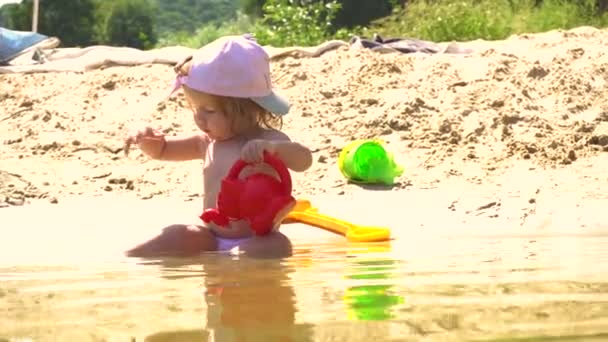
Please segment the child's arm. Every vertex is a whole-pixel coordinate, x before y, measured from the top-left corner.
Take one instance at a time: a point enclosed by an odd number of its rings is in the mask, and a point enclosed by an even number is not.
[[[272,131],[270,139],[271,151],[280,159],[285,163],[286,167],[296,172],[303,172],[309,169],[313,162],[312,152],[309,148],[299,143],[291,141],[288,135],[279,131]]]
[[[206,153],[210,140],[205,134],[199,134],[184,138],[177,138],[165,139],[164,147],[160,155],[155,159],[167,161],[183,161],[197,159],[203,159]]]
[[[241,152],[241,158],[247,162],[261,162],[263,158],[263,152],[266,151],[275,155],[282,160],[286,167],[296,172],[302,172],[307,170],[312,164],[312,152],[306,147],[298,143],[291,141],[287,135],[279,131],[272,130],[267,132],[259,139],[255,139],[248,142],[243,148]]]
[[[312,152],[306,147],[298,143],[284,140],[273,140],[269,142],[270,146],[269,150],[277,155],[277,157],[285,163],[286,167],[296,172],[303,172],[310,168],[312,164]]]

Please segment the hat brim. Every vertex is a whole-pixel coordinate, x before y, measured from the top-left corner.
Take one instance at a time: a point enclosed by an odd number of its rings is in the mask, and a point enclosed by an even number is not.
[[[284,115],[288,113],[291,106],[289,102],[283,97],[273,91],[272,93],[266,96],[258,97],[251,97],[251,100],[270,112],[280,116]]]

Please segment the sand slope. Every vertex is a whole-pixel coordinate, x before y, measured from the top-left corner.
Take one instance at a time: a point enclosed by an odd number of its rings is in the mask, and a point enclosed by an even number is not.
[[[560,169],[559,175],[578,174],[569,180],[541,179],[546,187],[561,187],[601,194],[608,186],[608,55],[608,31],[584,27],[569,31],[517,36],[504,41],[491,42],[477,41],[463,44],[475,50],[469,55],[382,54],[369,51],[340,48],[316,58],[285,57],[272,63],[274,83],[293,101],[293,110],[285,121],[285,131],[314,150],[315,162],[310,172],[294,175],[298,195],[325,193],[342,194],[360,189],[345,182],[336,167],[336,158],[341,148],[353,139],[378,137],[386,140],[406,172],[395,189],[436,187],[453,181],[500,186],[514,167],[539,170]],[[114,67],[82,73],[14,74],[0,76],[0,206],[19,205],[38,198],[54,203],[69,195],[101,195],[119,192],[143,198],[166,195],[185,200],[202,196],[201,170],[199,162],[167,163],[148,160],[137,151],[126,158],[122,152],[122,138],[129,130],[149,123],[171,135],[192,133],[195,129],[182,94],[165,102],[174,74],[168,65],[145,65],[133,67]]]

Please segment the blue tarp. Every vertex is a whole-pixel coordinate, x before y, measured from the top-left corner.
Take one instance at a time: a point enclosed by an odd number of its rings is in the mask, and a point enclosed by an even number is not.
[[[29,48],[49,38],[48,37],[39,33],[23,31],[16,31],[7,29],[0,27],[0,64],[5,64],[24,52]]]

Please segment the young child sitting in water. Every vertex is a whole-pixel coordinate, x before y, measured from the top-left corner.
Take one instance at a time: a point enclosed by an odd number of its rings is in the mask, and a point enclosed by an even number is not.
[[[288,102],[273,91],[270,78],[269,56],[252,38],[245,36],[228,36],[219,39],[201,48],[190,58],[176,66],[177,77],[174,92],[181,87],[192,109],[195,123],[200,130],[200,134],[176,139],[168,139],[160,132],[148,127],[127,138],[125,152],[131,144],[137,144],[142,151],[151,158],[170,161],[203,159],[204,195],[204,209],[215,207],[222,180],[238,158],[255,165],[242,170],[241,178],[253,172],[264,172],[277,176],[273,169],[261,162],[265,151],[274,154],[292,171],[303,172],[311,166],[312,154],[308,148],[292,140],[276,128],[283,122],[281,116],[287,114],[290,106]],[[285,254],[290,252],[289,240],[277,231],[259,238],[254,236],[246,222],[234,221],[227,227],[218,227],[211,223],[204,226],[188,225],[173,225],[164,229],[161,235],[128,251],[129,256],[143,257],[165,254],[195,254],[203,251],[228,250],[237,246],[246,252],[256,253]]]

